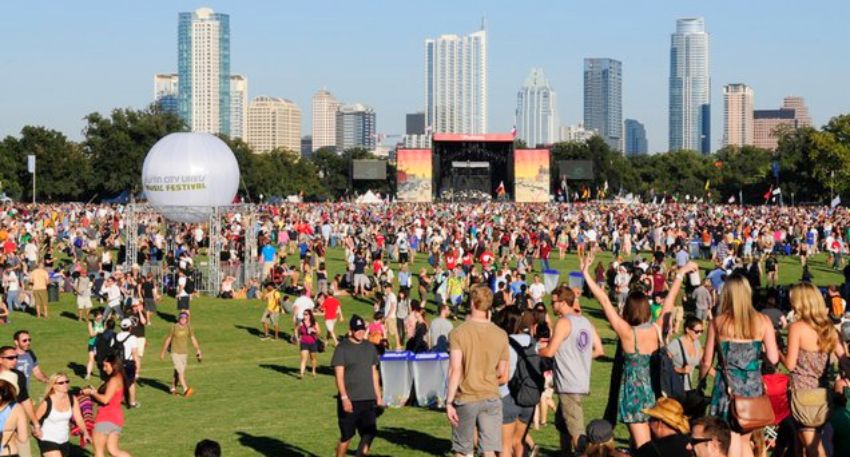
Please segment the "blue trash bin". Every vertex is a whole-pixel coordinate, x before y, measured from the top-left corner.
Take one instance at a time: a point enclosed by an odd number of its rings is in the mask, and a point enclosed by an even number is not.
[[[413,382],[411,375],[410,362],[413,354],[409,351],[389,351],[380,357],[380,371],[383,384],[383,403],[389,407],[400,407],[405,405],[409,398]]]
[[[420,353],[414,355],[410,362],[416,401],[419,406],[433,408],[444,408],[447,395],[447,384],[449,357],[448,353]]]

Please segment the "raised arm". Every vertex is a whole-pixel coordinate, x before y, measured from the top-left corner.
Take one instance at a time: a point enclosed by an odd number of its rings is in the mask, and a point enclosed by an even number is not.
[[[604,290],[595,281],[590,270],[594,260],[594,254],[591,249],[581,261],[581,269],[585,279],[585,283],[589,288],[595,299],[599,302],[602,307],[606,317],[612,327],[619,336],[628,335],[631,330],[629,325],[618,313],[617,309],[611,304],[610,300]]]
[[[685,275],[699,270],[698,264],[692,261],[678,269],[677,273],[674,280],[662,305],[661,315],[668,313],[673,309]]]

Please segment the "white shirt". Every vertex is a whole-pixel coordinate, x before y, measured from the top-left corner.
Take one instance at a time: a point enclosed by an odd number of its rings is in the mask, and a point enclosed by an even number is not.
[[[313,310],[315,307],[315,303],[308,295],[302,295],[293,302],[293,311],[295,314],[298,321],[303,320],[304,311],[308,309]]]
[[[13,271],[9,270],[4,273],[3,279],[3,283],[6,288],[8,292],[16,291],[19,289],[19,285],[17,275]]]
[[[38,248],[34,243],[30,242],[25,245],[24,249],[25,255],[27,260],[31,262],[36,262],[38,259]]]
[[[124,354],[124,360],[133,360],[132,353],[133,349],[137,349],[138,345],[138,338],[127,331],[123,331],[123,330],[116,335],[116,340],[119,342],[123,342]]]
[[[188,296],[189,295],[185,290],[187,282],[187,278],[184,276],[178,278],[178,292],[177,296],[180,297]]]
[[[114,307],[120,306],[121,300],[121,293],[120,289],[114,282],[112,286],[102,286],[100,293],[102,294],[106,294],[109,307]]]
[[[542,299],[545,293],[545,286],[543,283],[539,283],[535,282],[530,285],[528,289],[530,295],[535,303],[542,301]]]

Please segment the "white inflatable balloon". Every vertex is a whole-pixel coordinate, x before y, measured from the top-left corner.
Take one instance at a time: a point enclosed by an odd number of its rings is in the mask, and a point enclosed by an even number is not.
[[[142,182],[146,197],[150,205],[171,221],[192,223],[207,221],[212,211],[212,207],[231,205],[241,179],[238,164],[230,148],[218,137],[205,133],[172,133],[159,140],[151,149],[145,159],[142,172]]]

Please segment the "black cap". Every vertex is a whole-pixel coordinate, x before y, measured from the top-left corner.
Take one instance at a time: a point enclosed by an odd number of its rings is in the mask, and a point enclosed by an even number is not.
[[[349,327],[351,331],[366,330],[366,325],[364,320],[360,316],[355,314],[351,317]]]
[[[594,419],[588,425],[585,431],[590,442],[594,444],[600,444],[605,443],[613,439],[613,427],[608,421],[601,419]]]

